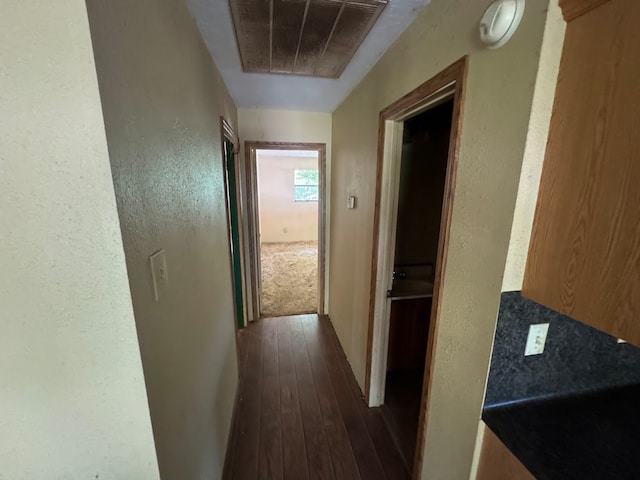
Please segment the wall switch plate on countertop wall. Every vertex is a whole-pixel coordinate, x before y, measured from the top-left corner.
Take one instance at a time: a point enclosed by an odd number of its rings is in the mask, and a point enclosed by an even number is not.
[[[550,323],[545,323],[543,324],[530,325],[525,351],[525,356],[539,355],[543,354]]]
[[[518,402],[524,399],[549,398],[555,396],[564,397],[632,385],[640,385],[640,348],[628,343],[617,343],[617,338],[563,315],[524,297],[518,291],[502,293],[490,373],[487,384],[485,406],[494,406],[504,403]],[[525,344],[531,325],[550,323],[543,355],[523,356]]]

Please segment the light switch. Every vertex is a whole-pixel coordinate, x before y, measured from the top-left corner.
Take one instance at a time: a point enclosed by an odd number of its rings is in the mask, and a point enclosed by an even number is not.
[[[538,355],[542,354],[544,350],[547,335],[549,327],[549,323],[530,325],[525,351],[525,356]]]
[[[350,209],[355,209],[356,205],[356,197],[354,196],[348,196],[347,208]]]
[[[150,261],[152,280],[154,291],[154,297],[156,302],[158,302],[164,292],[168,289],[169,282],[165,251],[163,249],[156,252],[150,256]]]

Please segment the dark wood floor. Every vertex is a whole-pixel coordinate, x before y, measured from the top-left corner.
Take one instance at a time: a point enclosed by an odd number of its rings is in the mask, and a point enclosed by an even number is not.
[[[402,370],[387,373],[385,393],[385,402],[381,410],[391,434],[399,447],[408,468],[412,471],[415,452],[420,411],[424,370]]]
[[[349,480],[404,480],[410,477],[401,456],[387,429],[380,410],[367,407],[328,318],[312,315],[260,320],[239,333],[240,363],[241,372],[238,398],[224,476],[228,480],[280,479],[295,480],[318,479]]]

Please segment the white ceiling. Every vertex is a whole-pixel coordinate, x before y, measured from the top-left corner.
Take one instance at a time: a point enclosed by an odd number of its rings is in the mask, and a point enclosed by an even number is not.
[[[254,108],[333,112],[346,97],[364,77],[388,48],[407,27],[430,0],[391,0],[356,54],[339,79],[316,78],[291,75],[244,73],[242,69],[228,0],[186,0],[189,8],[196,21],[206,43],[238,108]]]

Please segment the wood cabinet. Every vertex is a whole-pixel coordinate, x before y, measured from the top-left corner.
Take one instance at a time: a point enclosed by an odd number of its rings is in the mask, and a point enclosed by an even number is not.
[[[387,371],[408,370],[415,370],[423,368],[425,364],[431,308],[431,298],[422,298],[419,299],[393,300],[391,307],[389,341],[389,350],[387,364]]]
[[[640,344],[640,30],[640,0],[560,0],[564,15],[568,22],[555,99],[523,287],[524,295],[555,310],[635,344]]]
[[[507,448],[488,427],[485,430],[476,480],[537,480]]]

